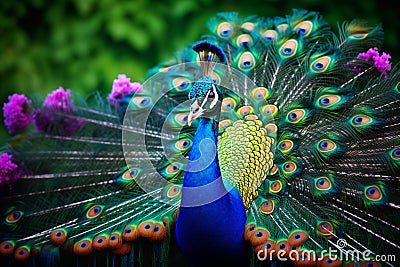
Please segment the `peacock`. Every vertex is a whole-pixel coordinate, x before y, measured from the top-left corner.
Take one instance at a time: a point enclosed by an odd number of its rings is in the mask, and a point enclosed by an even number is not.
[[[134,82],[125,74],[120,74],[113,82],[111,93],[105,97],[97,91],[84,98],[61,86],[46,96],[13,94],[3,106],[4,121],[11,135],[2,148],[0,176],[1,199],[0,260],[3,266],[302,266],[399,266],[400,248],[400,73],[397,65],[392,66],[389,53],[381,52],[383,33],[381,26],[371,27],[359,20],[343,23],[336,34],[318,12],[294,8],[292,15],[272,18],[253,16],[242,18],[235,12],[220,12],[208,22],[209,33],[175,53],[170,59],[150,69],[144,82]]]

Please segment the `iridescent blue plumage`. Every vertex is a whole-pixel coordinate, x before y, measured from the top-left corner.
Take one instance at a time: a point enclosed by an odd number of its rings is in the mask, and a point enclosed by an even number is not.
[[[188,166],[185,173],[182,191],[182,200],[176,227],[176,234],[177,242],[183,254],[195,266],[217,266],[223,264],[230,264],[230,266],[242,266],[247,257],[246,245],[242,237],[239,233],[243,233],[246,220],[246,212],[240,195],[236,188],[231,186],[227,189],[222,179],[216,152],[218,129],[218,122],[208,118],[201,118],[195,135],[190,153]]]

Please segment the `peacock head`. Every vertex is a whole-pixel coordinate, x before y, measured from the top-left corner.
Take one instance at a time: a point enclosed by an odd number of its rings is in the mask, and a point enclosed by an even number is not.
[[[204,76],[197,80],[193,85],[191,90],[189,94],[189,98],[191,102],[190,111],[188,118],[188,122],[189,126],[197,118],[202,116],[218,120],[222,101],[223,97],[222,91],[218,87],[213,81],[210,76]]]
[[[190,126],[195,119],[201,116],[217,120],[219,119],[220,110],[223,97],[222,92],[211,78],[215,65],[217,61],[224,63],[226,59],[225,55],[222,49],[216,45],[206,41],[202,41],[193,46],[193,50],[198,53],[202,72],[202,77],[194,83],[189,94],[189,98],[191,102],[190,111],[188,118],[188,125]]]

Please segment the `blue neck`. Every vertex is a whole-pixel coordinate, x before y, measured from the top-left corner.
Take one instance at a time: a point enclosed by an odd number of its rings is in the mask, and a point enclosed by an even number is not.
[[[230,265],[241,263],[245,258],[246,247],[243,239],[243,235],[246,218],[246,212],[240,195],[236,188],[226,188],[223,182],[217,156],[218,122],[212,119],[202,117],[200,121],[198,128],[194,137],[189,157],[189,161],[184,178],[180,211],[177,220],[175,233],[178,245],[184,256],[195,266],[210,266],[210,259],[216,259],[220,265]],[[243,263],[237,266],[244,266]]]
[[[218,127],[218,122],[208,118],[201,118],[198,128],[194,137],[189,157],[189,161],[184,179],[183,186],[190,187],[202,186],[221,178],[221,174],[218,161],[217,149]]]
[[[218,199],[227,194],[227,192],[222,179],[218,159],[217,149],[218,129],[218,122],[212,119],[202,117],[200,121],[198,128],[194,137],[189,157],[189,161],[184,178],[182,199],[181,206],[198,206]]]

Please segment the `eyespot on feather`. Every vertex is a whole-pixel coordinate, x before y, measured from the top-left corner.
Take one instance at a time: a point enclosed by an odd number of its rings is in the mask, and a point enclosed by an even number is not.
[[[219,124],[219,130],[222,131],[224,130],[231,125],[231,121],[229,120],[222,120],[224,121],[220,121]]]
[[[296,171],[297,170],[297,166],[295,162],[291,161],[288,161],[283,164],[282,165],[282,169],[285,174],[290,174]]]
[[[325,72],[329,66],[331,61],[331,57],[329,56],[324,56],[317,59],[311,63],[311,67],[312,71],[319,73]]]
[[[226,22],[221,22],[223,23],[220,23],[217,29],[217,33],[219,37],[224,38],[229,38],[233,33],[233,27],[230,23]]]
[[[131,242],[135,240],[139,237],[138,229],[137,225],[130,225],[126,227],[125,227],[122,235],[122,239],[126,241]]]
[[[391,158],[395,160],[399,160],[400,158],[400,149],[398,148],[396,148],[392,150],[391,149],[390,154]]]
[[[261,228],[256,228],[250,237],[250,244],[254,247],[255,247],[262,244],[266,242],[270,236],[269,230]]]
[[[178,114],[174,116],[176,117],[174,117],[176,122],[177,122],[182,126],[187,125],[188,121],[188,114],[184,113],[186,114]]]
[[[180,171],[181,169],[181,164],[178,162],[173,162],[165,169],[167,170],[165,170],[168,175],[174,175]]]
[[[25,261],[29,259],[30,255],[30,248],[26,246],[22,246],[22,247],[17,248],[14,253],[14,258],[18,261]]]
[[[93,250],[92,241],[89,239],[84,239],[74,244],[73,248],[73,252],[78,255],[81,256],[85,256],[91,254]]]
[[[169,189],[167,191],[167,197],[170,198],[175,198],[179,196],[180,196],[181,192],[181,187],[177,185],[171,185]]]
[[[275,203],[274,201],[270,199],[271,200],[267,200],[263,202],[262,202],[259,208],[259,211],[264,214],[267,215],[268,215],[274,212]]]
[[[155,223],[154,222],[153,232],[152,236],[148,238],[152,241],[158,241],[162,242],[166,240],[167,236],[167,231],[165,226],[161,223],[157,223],[159,222]]]
[[[133,180],[138,177],[139,173],[139,169],[137,168],[131,168],[127,170],[124,174],[122,178],[125,180]]]
[[[320,177],[316,179],[315,180],[315,187],[320,190],[328,190],[332,188],[332,184],[329,178],[327,177]]]
[[[113,250],[116,249],[120,248],[122,245],[122,237],[120,233],[118,232],[114,232],[110,234],[108,241],[108,247]]]
[[[318,106],[322,108],[327,108],[333,105],[342,99],[340,98],[342,97],[335,95],[324,95],[320,97],[319,96],[318,102]]]
[[[100,251],[107,249],[109,244],[109,236],[107,234],[103,234],[95,237],[93,241],[93,249]]]
[[[322,221],[318,223],[317,230],[318,234],[325,237],[329,239],[333,237],[334,237],[335,231],[334,227],[333,226],[330,222],[326,221]]]
[[[297,123],[303,119],[305,117],[306,113],[304,109],[296,109],[291,111],[287,114],[287,118],[288,122],[293,123]]]
[[[273,136],[278,130],[278,129],[277,125],[273,123],[270,123],[265,126],[265,127],[267,131],[267,133],[269,136]]]
[[[255,224],[251,223],[245,226],[244,236],[244,240],[249,241],[251,237],[251,236],[256,228]]]
[[[22,217],[24,213],[21,211],[17,210],[13,210],[7,215],[6,220],[6,222],[10,224],[14,224],[18,222]]]
[[[321,267],[340,267],[342,266],[342,262],[337,258],[334,258],[333,255],[328,255],[330,256],[324,256],[321,261],[320,264]]]
[[[360,114],[352,117],[351,122],[352,126],[357,127],[365,126],[366,125],[371,123],[372,122],[372,118],[366,115]]]
[[[285,58],[291,57],[295,55],[297,51],[298,47],[298,43],[297,40],[291,39],[290,39],[283,44],[279,50],[280,55]]]
[[[151,238],[153,234],[154,222],[150,221],[145,221],[141,223],[140,223],[138,227],[138,233],[140,237],[149,238]]]
[[[295,260],[295,266],[297,266],[296,263],[298,263],[303,264],[298,266],[315,266],[317,258],[316,254],[312,253],[310,253],[310,251],[306,249],[302,249],[300,250],[299,251],[299,255],[298,259]]]
[[[283,188],[282,183],[280,180],[274,180],[276,181],[271,181],[269,188],[270,193],[275,193],[275,194],[280,192],[282,189]]]
[[[67,238],[67,231],[64,229],[57,229],[52,232],[50,236],[50,243],[55,246],[59,247],[63,245],[66,242]]]
[[[304,21],[296,25],[294,29],[295,33],[296,33],[303,36],[303,37],[307,37],[312,31],[313,27],[313,25],[311,21]]]
[[[365,39],[368,35],[369,32],[357,32],[352,34],[348,37],[351,39],[356,40],[360,40]]]
[[[269,42],[273,42],[277,40],[277,32],[273,30],[269,30],[265,31],[262,35],[262,39],[266,42],[271,43]]]
[[[255,67],[255,63],[256,61],[252,53],[248,52],[244,52],[240,57],[238,63],[238,68],[244,71],[248,71],[254,68]]]
[[[89,219],[92,219],[97,217],[101,215],[103,211],[103,206],[99,205],[93,205],[91,208],[90,207],[86,213],[86,217]]]
[[[280,254],[283,258],[287,258],[289,254],[290,250],[290,248],[288,244],[286,239],[282,239],[282,240],[277,241],[275,245],[276,253],[280,253],[279,252],[279,251],[283,251],[286,253],[281,252]],[[278,254],[274,254],[276,255]]]
[[[364,195],[368,200],[373,201],[381,201],[383,196],[382,191],[379,186],[373,185],[372,185],[370,186],[365,187],[364,191]]]
[[[4,256],[8,256],[12,254],[14,250],[15,246],[15,243],[12,241],[5,241],[0,244],[0,254]]]
[[[262,112],[264,116],[273,116],[277,114],[278,112],[278,107],[274,105],[270,104],[269,105],[265,105],[262,109]]]
[[[292,150],[294,143],[293,145],[293,141],[286,139],[287,140],[282,140],[278,145],[278,149],[283,153],[288,153]]]
[[[250,114],[252,114],[254,110],[253,107],[249,106],[244,106],[240,108],[239,108],[237,112],[240,116],[245,117]]]
[[[223,99],[221,107],[222,111],[229,111],[235,108],[236,106],[236,101],[232,98],[228,97]]]
[[[318,142],[318,150],[323,153],[328,152],[335,150],[337,146],[336,145],[334,142],[328,139],[323,139]]]
[[[187,138],[183,138],[185,139],[182,139],[176,142],[175,147],[180,150],[183,151],[185,151],[189,149],[191,145],[192,142],[191,139]]]
[[[298,247],[302,245],[309,237],[308,233],[302,230],[295,230],[297,231],[293,231],[289,236],[288,241],[288,245],[291,247]]]
[[[172,81],[174,88],[180,92],[186,91],[189,87],[190,89],[190,80],[182,77],[177,77]]]
[[[152,99],[150,97],[146,96],[136,96],[138,97],[133,97],[132,100],[135,105],[140,108],[144,108],[150,106],[151,102],[152,104]]]
[[[247,47],[251,47],[253,44],[253,40],[250,35],[246,34],[242,34],[238,36],[236,40],[236,44],[239,48],[240,46]]]
[[[251,92],[252,97],[256,100],[261,100],[268,99],[269,97],[269,90],[264,87],[255,87]]]

